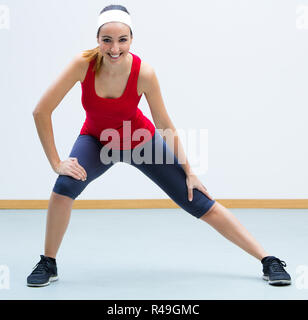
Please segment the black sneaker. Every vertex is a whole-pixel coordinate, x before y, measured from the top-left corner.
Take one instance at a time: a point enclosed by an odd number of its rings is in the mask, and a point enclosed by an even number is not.
[[[286,267],[286,265],[285,261],[281,261],[281,260],[273,256],[269,256],[262,259],[263,269],[263,279],[267,281],[268,281],[269,284],[274,285],[280,286],[285,285],[290,285],[291,283],[291,278],[289,274],[285,271],[284,267]]]
[[[36,287],[46,286],[50,284],[50,281],[54,281],[58,280],[57,269],[56,263],[55,259],[50,258],[40,254],[41,260],[35,265],[34,269],[31,274],[27,277],[27,286]]]

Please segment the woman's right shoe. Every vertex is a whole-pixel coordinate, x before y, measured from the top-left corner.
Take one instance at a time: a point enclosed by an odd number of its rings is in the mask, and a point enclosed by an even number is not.
[[[56,260],[52,258],[44,256],[45,255],[40,255],[41,259],[34,267],[32,272],[27,278],[27,286],[34,287],[38,287],[45,286],[49,285],[51,281],[55,281],[58,280],[57,269]]]

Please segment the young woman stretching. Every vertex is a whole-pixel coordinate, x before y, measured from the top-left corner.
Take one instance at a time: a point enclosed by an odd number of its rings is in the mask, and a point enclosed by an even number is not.
[[[109,5],[101,11],[98,20],[97,41],[99,46],[94,49],[86,51],[76,56],[66,69],[40,100],[33,113],[39,137],[47,157],[53,169],[58,175],[49,202],[46,227],[45,252],[27,279],[27,286],[44,286],[58,279],[56,260],[56,255],[68,225],[74,200],[86,187],[89,183],[103,174],[116,162],[127,162],[140,170],[163,190],[182,208],[196,218],[206,222],[229,240],[263,263],[263,278],[273,285],[291,285],[291,278],[284,268],[287,264],[274,256],[270,256],[234,216],[231,212],[212,198],[205,187],[191,169],[186,158],[175,128],[165,108],[156,76],[151,66],[129,51],[133,38],[131,18],[126,8],[120,5]],[[82,103],[86,113],[86,120],[72,148],[69,158],[63,161],[59,158],[55,145],[51,117],[53,111],[78,80],[82,84]],[[138,106],[142,94],[145,94],[155,125],[143,115]],[[171,132],[172,142],[166,143],[160,134],[159,130]],[[111,135],[111,142],[107,141]]]

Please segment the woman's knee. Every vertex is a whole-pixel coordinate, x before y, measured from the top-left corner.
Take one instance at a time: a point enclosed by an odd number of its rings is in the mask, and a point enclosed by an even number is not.
[[[201,219],[205,221],[206,221],[208,217],[213,215],[219,212],[219,208],[220,204],[216,201],[215,202],[210,209],[205,212],[201,217],[200,215],[200,219]]]
[[[83,184],[85,183],[84,181],[73,179],[75,178],[69,177],[71,176],[60,175],[57,179],[54,186],[52,191],[57,194],[60,195],[68,197],[74,200],[81,192],[84,188]]]
[[[211,212],[215,211],[215,210],[217,206],[217,202],[214,200],[209,199],[208,197],[203,194],[202,193],[201,197],[195,196],[192,201],[185,200],[181,199],[182,200],[178,202],[176,201],[179,206],[187,212],[189,213],[196,218],[199,219],[204,216],[209,214]]]
[[[65,195],[52,191],[50,198],[50,201],[60,203],[67,204],[71,204],[75,199],[72,198],[72,197]]]

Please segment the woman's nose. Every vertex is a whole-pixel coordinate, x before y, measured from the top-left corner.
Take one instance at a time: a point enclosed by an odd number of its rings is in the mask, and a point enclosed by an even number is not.
[[[111,52],[115,53],[115,54],[119,52],[119,47],[118,46],[114,46],[111,48]]]

